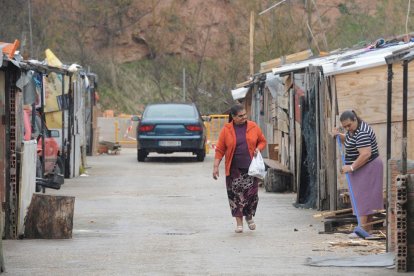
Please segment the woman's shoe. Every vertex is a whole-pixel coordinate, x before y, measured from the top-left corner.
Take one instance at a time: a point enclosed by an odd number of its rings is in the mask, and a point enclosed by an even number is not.
[[[355,233],[353,232],[349,234],[348,237],[348,238],[353,239],[359,239],[360,237]]]
[[[246,221],[250,230],[254,230],[256,229],[256,225],[253,219],[251,218],[252,219],[247,219],[246,217]]]
[[[235,230],[236,233],[242,233],[243,231],[243,226],[242,225],[238,225]]]

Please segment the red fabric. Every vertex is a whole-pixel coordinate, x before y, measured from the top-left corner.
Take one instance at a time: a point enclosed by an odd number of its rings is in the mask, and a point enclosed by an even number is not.
[[[230,176],[230,169],[236,145],[236,136],[234,127],[232,122],[225,124],[223,128],[220,133],[216,146],[215,153],[215,159],[221,160],[225,155],[225,170],[226,176]],[[247,121],[246,138],[247,143],[250,156],[252,158],[256,148],[259,148],[259,150],[263,150],[266,145],[266,140],[261,130],[257,124],[251,121]]]

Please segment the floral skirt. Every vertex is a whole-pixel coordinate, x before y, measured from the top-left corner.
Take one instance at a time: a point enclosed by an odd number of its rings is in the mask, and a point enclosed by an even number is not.
[[[235,217],[239,217],[246,216],[250,217],[255,215],[258,202],[258,179],[254,177],[248,175],[247,169],[235,169],[231,168],[230,176],[226,176],[226,185],[228,198],[232,216]]]

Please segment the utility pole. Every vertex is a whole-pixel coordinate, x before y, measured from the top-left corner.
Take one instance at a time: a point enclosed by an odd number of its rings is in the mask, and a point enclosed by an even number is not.
[[[33,58],[33,47],[32,30],[32,25],[31,20],[32,16],[31,1],[32,0],[28,0],[28,4],[29,20],[29,32],[30,48],[30,52],[29,57]]]
[[[250,76],[253,76],[254,72],[254,34],[255,22],[254,17],[255,19],[254,11],[251,11],[250,16]]]

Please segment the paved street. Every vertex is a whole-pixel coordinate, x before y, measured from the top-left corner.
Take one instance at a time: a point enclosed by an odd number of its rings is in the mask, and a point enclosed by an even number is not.
[[[7,275],[394,275],[394,270],[378,268],[319,268],[304,265],[307,257],[336,255],[345,256],[368,254],[372,247],[333,247],[328,242],[349,239],[343,234],[328,235],[318,234],[323,228],[321,221],[313,218],[314,210],[297,209],[292,206],[295,194],[273,194],[260,190],[260,198],[256,219],[257,231],[249,231],[246,226],[243,234],[234,234],[234,221],[230,214],[225,188],[223,167],[218,181],[212,180],[212,152],[207,156],[205,162],[200,163],[188,154],[174,155],[167,158],[150,156],[145,163],[137,163],[135,149],[122,149],[121,155],[88,157],[88,176],[67,180],[60,191],[46,190],[50,194],[72,195],[76,197],[73,238],[69,240],[7,240],[3,243]]]

